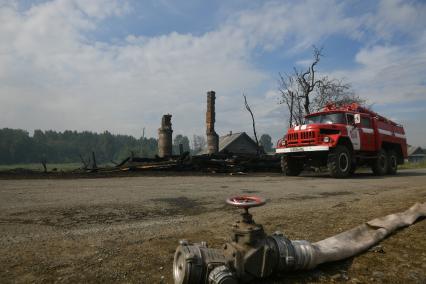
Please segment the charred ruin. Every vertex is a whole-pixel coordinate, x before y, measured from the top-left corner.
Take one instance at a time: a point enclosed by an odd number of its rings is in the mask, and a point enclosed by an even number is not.
[[[206,126],[207,146],[198,153],[191,153],[188,151],[184,151],[182,143],[174,154],[173,152],[173,132],[171,120],[172,114],[163,114],[161,122],[161,126],[158,130],[158,151],[156,157],[151,157],[137,156],[137,153],[130,151],[129,156],[124,159],[120,162],[113,162],[114,166],[99,167],[96,163],[95,153],[93,152],[90,162],[87,161],[80,155],[82,167],[73,171],[72,173],[96,173],[101,175],[118,172],[137,171],[172,171],[181,172],[185,171],[217,173],[243,174],[246,172],[252,172],[256,171],[265,172],[280,172],[280,158],[276,155],[258,155],[256,142],[244,132],[230,133],[226,135],[219,137],[215,130],[215,91],[208,91],[207,96],[206,119]],[[64,173],[55,173],[61,175]]]
[[[210,154],[214,154],[218,153],[219,147],[219,137],[215,130],[214,126],[215,122],[215,93],[214,91],[210,91],[208,92],[207,93],[207,103],[206,120],[206,124],[207,146],[207,153]]]
[[[158,130],[159,139],[158,140],[158,156],[161,158],[171,157],[172,155],[172,135],[173,131],[172,128],[171,119],[172,115],[171,114],[167,114],[162,116],[161,126]]]

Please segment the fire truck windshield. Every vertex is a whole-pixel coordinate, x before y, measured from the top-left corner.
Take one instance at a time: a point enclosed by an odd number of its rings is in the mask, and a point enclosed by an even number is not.
[[[313,115],[305,118],[305,124],[313,124],[317,123],[330,124],[346,124],[346,122],[345,117],[343,113],[327,113],[329,114],[325,114]]]

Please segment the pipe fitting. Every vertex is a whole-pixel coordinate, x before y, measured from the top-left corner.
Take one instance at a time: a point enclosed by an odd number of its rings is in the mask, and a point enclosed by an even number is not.
[[[265,201],[257,197],[243,196],[229,199],[226,201],[233,205],[244,209],[243,220],[238,221],[233,229],[232,241],[224,245],[222,250],[209,248],[205,242],[192,244],[185,240],[181,241],[175,253],[173,267],[173,276],[176,284],[227,284],[246,283],[256,279],[268,277],[274,273],[311,269],[321,263],[340,260],[357,254],[378,242],[393,231],[399,228],[414,223],[417,218],[426,216],[426,204],[417,204],[403,213],[392,214],[382,218],[376,219],[335,236],[312,244],[304,240],[290,240],[280,232],[276,232],[269,236],[265,234],[261,225],[255,223],[248,211],[250,207],[263,205]]]
[[[226,270],[215,270],[216,267],[225,266],[226,260],[221,250],[210,248],[209,249],[206,242],[192,244],[185,240],[181,240],[179,245],[175,252],[173,266],[173,276],[176,284],[197,284],[202,283],[211,284],[228,284],[228,282],[222,282],[228,279],[232,278]],[[209,282],[209,274],[214,270],[216,271],[211,281]],[[212,281],[220,281],[218,282],[211,282]]]
[[[277,252],[278,250],[279,260],[277,268],[278,271],[287,271],[292,270],[295,264],[295,253],[293,245],[291,241],[282,234],[284,233],[278,232],[274,232],[271,236],[267,237],[274,241],[276,248]]]
[[[235,275],[226,265],[221,265],[223,266],[218,266],[213,269],[209,274],[208,278],[209,284],[238,284],[238,280]]]
[[[294,265],[293,270],[297,270],[310,269],[315,267],[314,258],[314,250],[315,252],[313,245],[309,242],[305,240],[293,240],[295,241],[291,241],[291,243],[293,247],[295,255],[295,261]]]

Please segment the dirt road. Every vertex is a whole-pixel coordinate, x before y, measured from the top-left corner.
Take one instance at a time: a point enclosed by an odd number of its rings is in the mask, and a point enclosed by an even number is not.
[[[218,246],[229,239],[231,223],[238,218],[238,210],[225,206],[224,199],[230,195],[253,194],[268,198],[266,206],[251,210],[256,221],[263,224],[267,232],[281,230],[292,239],[303,239],[317,241],[353,227],[373,218],[406,209],[416,202],[426,202],[426,169],[401,171],[396,177],[375,177],[368,174],[359,174],[350,179],[338,180],[324,176],[287,178],[274,174],[239,176],[197,176],[143,177],[61,180],[0,180],[0,278],[2,283],[56,282],[63,283],[80,283],[84,282],[101,283],[172,283],[171,270],[173,256],[178,240],[183,238],[195,241],[205,240],[212,246]],[[335,282],[362,283],[378,282],[407,283],[426,283],[426,219],[404,230],[399,231],[381,243],[381,247],[345,261],[323,265],[313,271],[275,277],[261,283]]]

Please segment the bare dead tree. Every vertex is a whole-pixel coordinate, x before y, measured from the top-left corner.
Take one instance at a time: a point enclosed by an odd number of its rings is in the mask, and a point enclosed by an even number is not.
[[[295,77],[301,89],[301,95],[303,96],[304,104],[303,103],[305,113],[308,114],[310,113],[310,95],[314,90],[316,86],[320,83],[320,80],[315,80],[315,71],[316,73],[315,67],[319,62],[322,55],[322,49],[323,48],[319,49],[313,45],[313,61],[307,70],[303,72],[299,72],[295,67],[294,70],[296,77]]]
[[[256,142],[257,154],[259,154],[259,142],[257,136],[255,124],[255,121],[253,113],[247,101],[247,99],[245,95],[243,93],[244,103],[245,101],[245,106],[248,112],[250,113],[252,120],[253,129],[254,135]]]
[[[281,99],[279,103],[286,104],[289,111],[289,126],[291,127],[294,123],[299,124],[303,124],[304,116],[313,112],[318,111],[323,108],[326,104],[331,103],[337,105],[341,105],[355,102],[361,104],[365,104],[365,100],[354,94],[350,84],[346,83],[341,80],[330,78],[326,76],[318,78],[316,72],[316,68],[322,56],[322,50],[313,46],[313,61],[305,71],[300,71],[295,68],[292,74],[279,74],[279,91],[281,95]]]
[[[295,96],[294,86],[294,82],[293,77],[287,74],[281,75],[283,74],[279,73],[279,86],[280,84],[279,90],[281,97],[280,103],[282,104],[286,104],[287,107],[289,111],[289,127],[291,127],[293,122],[294,104]]]
[[[92,165],[92,169],[97,169],[97,165],[95,153],[96,152],[92,151],[92,161],[91,159]]]
[[[280,104],[286,104],[289,111],[289,126],[290,128],[294,122],[299,123],[303,118],[302,101],[301,103],[302,97],[299,91],[298,84],[293,75],[286,74],[282,75],[280,72],[279,86],[280,84],[279,92],[281,93],[281,97]]]
[[[47,161],[45,157],[44,156],[41,160],[41,163],[43,167],[43,172],[46,173],[47,173]]]
[[[354,103],[365,105],[366,101],[355,94],[350,84],[338,79],[331,79],[325,75],[321,80],[316,90],[316,94],[314,98],[310,107],[312,111],[318,111],[322,109],[326,104],[331,103],[338,106]]]
[[[141,157],[144,157],[145,153],[145,127],[143,127],[142,136],[140,140],[141,142],[141,146],[140,144],[141,150],[140,148]]]
[[[85,161],[81,154],[79,154],[80,159],[83,166],[84,171],[85,170],[89,167],[88,166],[89,163]]]

